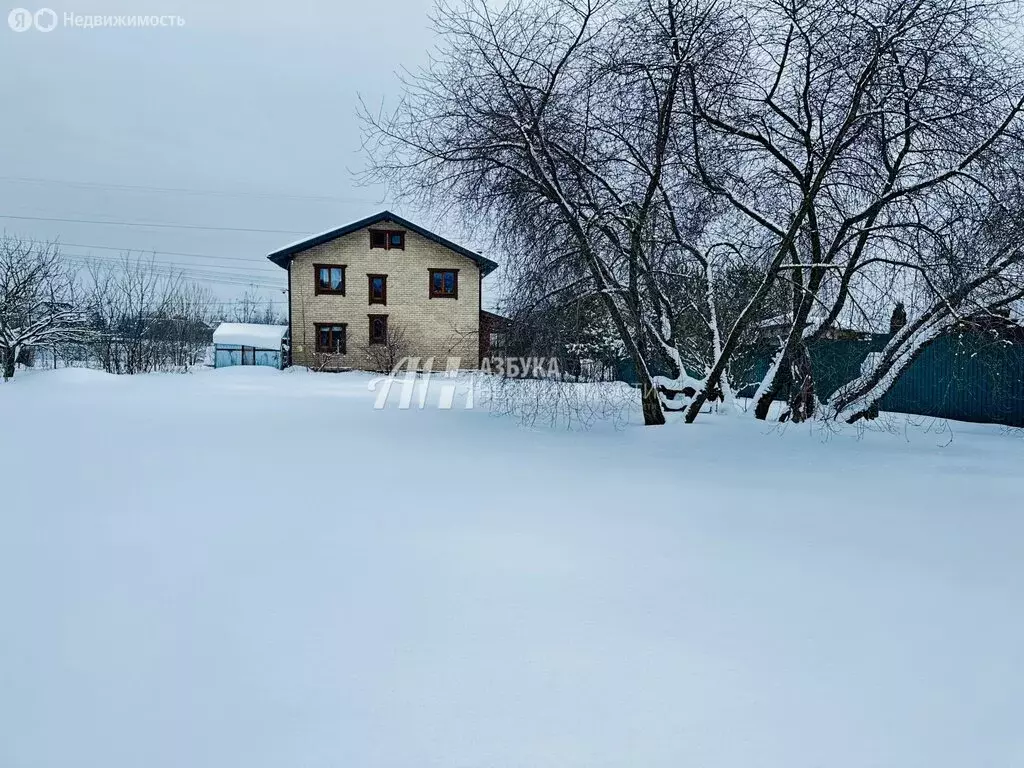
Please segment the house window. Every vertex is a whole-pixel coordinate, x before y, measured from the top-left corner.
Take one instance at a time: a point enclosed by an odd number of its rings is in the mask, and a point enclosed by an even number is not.
[[[386,344],[388,340],[387,327],[388,315],[369,315],[369,339],[371,344]]]
[[[368,284],[369,304],[379,304],[386,305],[387,301],[387,275],[379,274],[368,274]]]
[[[346,354],[346,324],[341,324],[337,325],[331,324],[315,324],[317,352],[335,354]]]
[[[429,288],[429,298],[457,298],[458,294],[458,270],[451,270],[431,269],[429,273],[430,277]]]
[[[345,265],[330,265],[318,264],[314,265],[315,275],[315,294],[330,294],[345,295]]]
[[[404,249],[404,240],[405,232],[400,230],[370,230],[370,245],[371,249],[377,248],[386,249]]]

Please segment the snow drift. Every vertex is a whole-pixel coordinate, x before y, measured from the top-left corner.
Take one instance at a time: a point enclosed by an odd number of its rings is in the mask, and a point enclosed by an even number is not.
[[[5,768],[252,768],[366,766],[813,768],[1012,768],[1024,758],[1019,717],[1024,696],[1022,442],[988,426],[956,425],[954,437],[908,426],[907,438],[849,430],[825,442],[808,428],[771,429],[747,419],[709,417],[686,429],[527,430],[478,410],[396,409],[375,410],[370,377],[237,368],[186,376],[84,377],[31,372],[0,388],[0,466],[6,491],[0,513],[0,763]]]

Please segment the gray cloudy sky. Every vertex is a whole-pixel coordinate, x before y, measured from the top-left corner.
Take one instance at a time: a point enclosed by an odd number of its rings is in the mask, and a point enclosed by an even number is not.
[[[359,126],[355,118],[357,93],[375,103],[382,98],[393,104],[397,94],[396,69],[421,64],[432,41],[428,17],[432,0],[384,0],[358,3],[305,0],[275,3],[234,0],[76,0],[46,3],[57,13],[58,25],[52,32],[14,31],[5,22],[12,7],[36,10],[41,4],[9,1],[0,19],[0,103],[4,104],[0,149],[0,227],[10,233],[41,239],[60,238],[66,253],[116,258],[118,249],[158,251],[157,259],[284,287],[284,274],[264,259],[267,252],[300,238],[392,206],[381,189],[355,186],[351,171],[360,168]],[[184,27],[83,29],[62,25],[65,12],[80,15],[136,14],[177,15],[185,20]],[[86,219],[285,231],[275,233],[91,224],[40,219]],[[486,244],[466,239],[451,223],[424,218],[424,222],[476,249]],[[211,284],[220,297],[242,294],[245,285]],[[283,302],[283,293],[268,288],[266,295]],[[166,252],[204,255],[186,258]],[[419,212],[397,209],[413,218]]]

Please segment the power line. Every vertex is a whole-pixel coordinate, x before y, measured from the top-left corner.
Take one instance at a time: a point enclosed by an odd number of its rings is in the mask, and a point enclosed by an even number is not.
[[[192,303],[210,306],[231,305],[243,305],[263,307],[268,304],[275,305],[286,305],[288,301],[284,300],[269,299],[261,300],[240,300],[236,299],[223,301],[215,299],[209,299],[211,300],[193,301]]]
[[[161,251],[151,248],[125,248],[118,246],[99,246],[89,243],[63,243],[58,240],[57,247],[67,246],[71,248],[94,248],[101,251],[119,251],[123,254],[133,253],[151,254],[159,254],[163,256],[183,256],[198,259],[208,259],[212,261],[242,261],[253,267],[267,267],[267,274],[278,274],[282,272],[281,267],[272,265],[263,257],[258,261],[242,256],[217,256],[207,253],[185,253],[181,251]]]
[[[58,252],[63,256],[90,259],[103,262],[122,264],[126,259],[129,264],[139,263],[146,264],[162,264],[186,269],[201,270],[229,270],[239,274],[257,275],[265,279],[271,279],[279,277],[283,279],[287,277],[287,273],[280,270],[274,271],[260,269],[258,265],[252,265],[247,269],[234,264],[206,263],[190,263],[164,259],[148,258],[149,252],[141,253],[134,258],[130,255],[94,254],[90,252],[74,252],[62,249]]]
[[[384,201],[325,195],[301,195],[297,194],[203,189],[104,183],[99,182],[23,177],[0,176],[0,181],[15,183],[65,186],[74,188],[91,189],[104,189],[135,192],[149,192],[161,194],[172,194],[267,199],[288,199],[306,201],[357,203],[372,205],[381,205]]]
[[[264,276],[241,272],[219,271],[214,271],[215,268],[203,269],[193,269],[166,262],[147,262],[142,266],[146,270],[168,274],[179,274],[199,278],[215,278],[222,281],[255,284],[276,289],[283,289],[287,281],[276,282],[269,280]],[[105,266],[117,266],[119,262],[97,260],[88,256],[74,254],[69,254],[64,261],[77,266],[90,266],[98,264]]]
[[[159,222],[131,222],[108,220],[64,218],[31,216],[5,215],[0,214],[0,218],[7,219],[89,224],[155,228],[240,232],[274,234],[283,234],[309,236],[311,233],[286,230],[265,229],[234,227],[224,227],[178,224]]]
[[[211,267],[204,269],[192,269],[168,262],[144,262],[144,268],[160,276],[177,276],[188,277],[196,280],[238,285],[251,285],[276,290],[284,290],[284,283],[266,282],[266,276],[235,272],[217,272],[213,269],[224,269],[224,267]],[[111,259],[102,260],[97,257],[86,254],[64,254],[65,261],[78,266],[88,266],[98,262],[106,264],[116,264],[117,262]]]
[[[128,264],[141,263],[144,267],[162,275],[180,275],[208,281],[228,284],[245,285],[252,284],[277,290],[282,289],[282,278],[287,277],[281,271],[269,265],[267,271],[261,270],[262,265],[253,264],[251,260],[195,254],[187,254],[193,257],[202,257],[212,260],[222,258],[232,261],[246,262],[250,269],[241,269],[234,264],[207,263],[201,264],[193,264],[143,257],[133,260],[129,257]],[[114,265],[126,263],[123,250],[109,246],[94,246],[107,250],[122,250],[122,255],[101,254],[73,252],[61,249],[61,255],[70,263],[81,266],[89,266],[93,264]],[[76,247],[90,248],[94,247],[80,244]]]
[[[231,299],[227,300],[211,299],[196,300],[190,299],[189,303],[194,305],[209,306],[229,306],[244,305],[260,309],[268,304],[275,305],[286,305],[287,301],[273,300],[269,299],[263,300],[257,300]]]

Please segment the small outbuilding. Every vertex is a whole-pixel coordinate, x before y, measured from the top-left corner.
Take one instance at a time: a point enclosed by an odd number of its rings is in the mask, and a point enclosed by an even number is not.
[[[285,366],[287,359],[287,342],[288,326],[240,323],[221,323],[213,333],[213,341],[215,349],[214,362],[216,368],[243,365],[265,366],[281,369]]]

